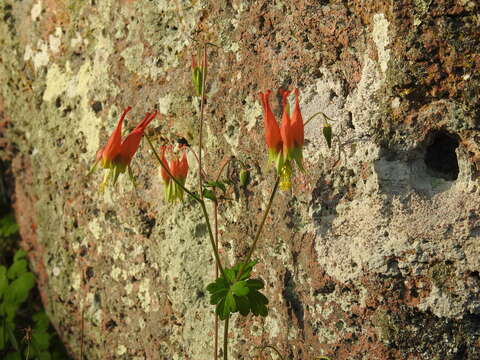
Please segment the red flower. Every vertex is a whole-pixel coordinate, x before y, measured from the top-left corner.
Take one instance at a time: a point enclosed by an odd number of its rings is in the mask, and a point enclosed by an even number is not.
[[[182,158],[180,160],[177,156],[172,154],[172,157],[169,165],[168,163],[165,154],[167,147],[162,145],[161,154],[161,160],[163,165],[160,172],[162,178],[164,182],[164,188],[166,200],[171,202],[178,199],[182,201],[184,193],[183,189],[174,181],[170,177],[168,173],[165,168],[166,167],[174,178],[184,186],[188,173],[189,167],[186,155],[186,152],[183,152]],[[173,147],[169,147],[170,152],[173,153],[172,148]]]
[[[102,167],[110,170],[107,175],[103,184],[105,185],[113,174],[113,182],[114,184],[121,173],[124,173],[129,166],[132,158],[138,149],[140,142],[146,128],[149,124],[156,116],[157,112],[151,114],[147,113],[144,119],[122,140],[122,128],[124,120],[131,107],[129,106],[124,111],[115,129],[107,142],[107,144],[97,152],[95,167],[99,162]]]
[[[279,174],[284,175],[285,179],[291,175],[291,160],[294,160],[303,172],[302,158],[303,159],[302,151],[304,143],[304,126],[299,104],[299,90],[295,89],[296,102],[291,118],[287,98],[290,92],[285,90],[280,90],[283,100],[283,111],[281,127],[280,128],[270,107],[269,98],[271,91],[267,90],[265,94],[259,93],[261,102],[263,107],[266,144],[269,150],[269,158],[276,164],[276,168]]]

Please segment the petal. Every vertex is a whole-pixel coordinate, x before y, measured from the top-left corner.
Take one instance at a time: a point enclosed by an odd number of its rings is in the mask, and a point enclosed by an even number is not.
[[[161,149],[161,160],[164,166],[168,168],[168,164],[165,155],[166,147],[164,144]],[[161,168],[161,175],[165,183],[168,183],[170,179],[170,178],[167,172],[163,166]]]
[[[290,92],[282,89],[281,93],[283,98],[283,111],[281,128],[280,130],[283,143],[284,156],[287,156],[289,149],[293,148],[294,144],[294,140],[293,136],[292,125],[288,109],[287,98]]]
[[[299,93],[298,89],[295,89],[295,95],[296,99],[294,111],[293,111],[291,123],[294,142],[296,147],[302,147],[304,144],[304,125],[302,116],[299,104]]]
[[[179,176],[181,179],[185,179],[187,177],[189,168],[186,152],[184,152],[181,160],[179,166]]]
[[[272,91],[267,90],[265,94],[259,93],[260,100],[262,104],[264,116],[264,122],[265,136],[267,147],[278,152],[281,151],[282,140],[279,127],[274,115],[271,109],[269,102],[269,97]]]
[[[147,112],[145,118],[136,126],[134,130],[139,130],[143,132],[153,119],[157,116],[158,112],[156,110],[155,112],[151,114]]]
[[[123,122],[127,114],[131,109],[130,105],[124,111],[115,129],[110,137],[101,154],[104,164],[112,162],[119,153],[121,148],[121,135]],[[98,157],[98,152],[97,155]]]
[[[116,161],[124,165],[129,165],[134,155],[138,149],[139,145],[144,133],[144,131],[149,124],[156,116],[157,112],[151,114],[147,112],[146,116],[144,118],[125,138],[122,142],[120,148]]]

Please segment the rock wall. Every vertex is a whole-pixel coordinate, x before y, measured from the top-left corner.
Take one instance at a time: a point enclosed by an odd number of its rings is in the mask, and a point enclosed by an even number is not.
[[[72,355],[79,359],[82,330],[86,359],[211,359],[214,315],[204,288],[213,278],[213,260],[199,206],[191,202],[165,204],[157,164],[145,143],[132,163],[139,184],[135,190],[126,176],[102,195],[97,192],[103,174],[87,175],[99,147],[105,143],[124,107],[133,106],[127,127],[135,125],[146,112],[156,107],[163,115],[148,131],[158,142],[183,138],[195,147],[198,143],[197,105],[191,84],[190,60],[202,40],[216,44],[210,48],[205,133],[207,172],[214,173],[220,162],[233,155],[248,165],[252,179],[246,190],[235,188],[234,201],[220,206],[221,256],[231,263],[247,252],[274,180],[273,168],[267,163],[258,90],[299,87],[304,119],[321,110],[333,119],[334,149],[329,152],[322,138],[321,120],[314,120],[306,126],[305,174],[296,173],[293,189],[277,196],[257,252],[259,276],[265,280],[271,311],[266,319],[233,317],[229,351],[234,359],[250,359],[259,345],[273,344],[289,359],[316,359],[323,355],[336,359],[480,359],[480,188],[480,5],[474,0],[340,0],[258,1],[156,0],[3,0],[0,4],[0,131],[2,160],[10,162],[15,179],[15,205],[24,247],[28,249],[45,305],[52,320]],[[231,166],[228,176],[238,178],[238,166]],[[280,98],[275,98],[273,111],[280,113]],[[186,183],[194,186],[194,175]]]

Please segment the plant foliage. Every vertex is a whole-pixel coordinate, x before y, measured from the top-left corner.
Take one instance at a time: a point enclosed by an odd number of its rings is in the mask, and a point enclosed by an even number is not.
[[[210,303],[216,306],[216,312],[220,319],[224,320],[232,314],[238,312],[243,316],[247,316],[250,312],[256,316],[267,316],[268,312],[267,306],[268,300],[259,290],[264,289],[264,282],[260,279],[250,279],[252,269],[258,261],[252,261],[247,264],[239,263],[231,268],[224,269],[225,276],[221,276],[215,282],[208,284],[207,289],[210,294]],[[240,272],[243,266],[242,272]]]

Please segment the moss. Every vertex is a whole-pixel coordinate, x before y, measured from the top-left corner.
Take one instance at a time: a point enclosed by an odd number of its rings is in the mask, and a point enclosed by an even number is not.
[[[471,315],[459,320],[441,319],[428,312],[422,312],[416,309],[407,307],[402,305],[398,310],[389,312],[385,310],[377,310],[372,318],[372,323],[378,328],[382,340],[388,343],[391,348],[399,349],[403,358],[419,356],[431,359],[436,357],[443,360],[476,360],[480,354],[480,349],[476,344],[480,335],[480,326],[478,322],[478,316]]]
[[[442,262],[434,265],[429,269],[429,275],[434,285],[443,291],[448,291],[448,289],[454,286],[455,277],[453,276],[455,272],[455,268],[453,265],[446,262]]]
[[[380,338],[385,342],[390,343],[394,342],[396,337],[398,333],[398,329],[395,324],[395,323],[386,310],[377,310],[372,317],[372,322],[375,327],[379,330]]]

